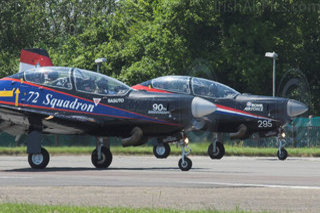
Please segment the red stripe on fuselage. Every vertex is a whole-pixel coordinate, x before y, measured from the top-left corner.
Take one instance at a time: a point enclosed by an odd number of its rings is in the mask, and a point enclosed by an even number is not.
[[[243,114],[245,115],[257,117],[258,119],[260,118],[270,120],[276,121],[274,119],[258,115],[250,113],[240,110],[224,106],[216,104],[217,107],[222,109],[231,111]]]
[[[245,112],[241,110],[236,109],[229,107],[228,107],[221,105],[216,104],[217,107],[223,109],[232,111],[240,113],[249,115],[253,116],[257,116],[257,115]]]
[[[151,92],[166,93],[172,93],[164,90],[162,90],[153,88],[145,86],[138,84],[137,85],[130,87],[137,90],[145,90]]]

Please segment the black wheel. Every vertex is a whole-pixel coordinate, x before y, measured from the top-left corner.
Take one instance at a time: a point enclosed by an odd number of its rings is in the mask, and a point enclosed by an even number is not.
[[[216,152],[213,152],[213,144],[211,143],[208,148],[208,155],[209,155],[211,159],[220,159],[224,156],[225,152],[225,150],[224,145],[220,142],[216,142]]]
[[[91,160],[93,165],[97,168],[108,168],[110,165],[112,161],[112,154],[108,148],[106,147],[102,147],[101,150],[101,158],[99,161],[96,148],[92,153],[91,158]]]
[[[167,143],[162,143],[155,145],[153,148],[153,152],[156,158],[163,159],[168,157],[170,153],[171,150],[169,144]]]
[[[184,163],[182,163],[182,158],[180,159],[178,163],[179,167],[182,171],[186,171],[190,170],[192,166],[192,162],[188,157],[184,157]]]
[[[279,160],[285,160],[288,156],[288,151],[287,153],[286,149],[282,148],[281,150],[281,154],[280,154],[278,149],[277,154]]]
[[[29,154],[28,157],[28,161],[31,168],[38,169],[44,169],[48,165],[50,158],[48,151],[45,148],[41,148],[41,153],[35,154]]]

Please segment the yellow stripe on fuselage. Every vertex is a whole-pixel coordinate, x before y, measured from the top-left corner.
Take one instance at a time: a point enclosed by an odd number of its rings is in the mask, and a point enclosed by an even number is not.
[[[15,88],[13,89],[10,91],[11,90],[5,91],[7,90],[1,91],[0,92],[0,97],[13,97],[13,92]]]

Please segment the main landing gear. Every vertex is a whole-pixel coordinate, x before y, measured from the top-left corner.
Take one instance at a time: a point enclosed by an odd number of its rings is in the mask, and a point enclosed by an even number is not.
[[[224,155],[225,154],[225,150],[224,146],[222,142],[222,136],[219,134],[215,133],[214,135],[213,142],[209,145],[208,150],[208,155],[209,155],[211,159],[221,159]]]
[[[279,160],[284,160],[288,157],[288,153],[284,147],[286,142],[285,139],[285,133],[283,132],[281,133],[277,136],[277,141],[279,145],[278,152],[277,150],[277,155]]]
[[[28,161],[31,168],[38,169],[43,169],[48,165],[50,158],[48,151],[44,148],[41,148],[41,152],[36,154],[28,154]]]
[[[41,147],[41,133],[36,131],[32,131],[28,136],[26,142],[27,143],[28,161],[31,168],[36,169],[45,169],[48,164],[50,160],[50,157],[48,152],[45,148]],[[96,149],[92,152],[91,159],[93,165],[97,168],[101,169],[108,168],[110,165],[112,161],[112,154],[110,150],[107,145],[104,144],[103,139],[104,138],[99,138],[97,141],[96,145]]]
[[[170,150],[170,145],[167,143],[159,143],[153,146],[153,154],[154,154],[156,158],[160,159],[164,159],[168,157],[170,154],[171,148]]]
[[[97,168],[101,169],[108,168],[110,165],[112,161],[112,154],[109,148],[105,147],[103,142],[103,138],[99,138],[97,141],[96,148],[92,153],[91,158],[92,164]]]
[[[181,133],[177,133],[179,134],[172,135],[165,137],[161,137],[157,138],[157,142],[153,147],[153,153],[155,157],[159,159],[163,159],[167,158],[170,154],[171,151],[169,143],[173,143],[178,142],[181,138],[183,134]]]
[[[92,152],[91,159],[92,163],[95,167],[100,169],[103,168],[108,168],[110,165],[112,161],[112,154],[110,151],[110,149],[102,145],[100,141],[99,140],[97,148]],[[41,148],[41,153],[33,154],[28,154],[28,161],[31,168],[36,169],[44,169],[48,165],[50,158],[48,151],[44,148]]]
[[[44,148],[41,147],[41,144],[42,136],[40,131],[33,130],[35,131],[30,132],[27,137],[25,143],[26,141],[27,146],[28,160],[30,167],[36,169],[43,169],[48,165],[50,158],[48,151]]]

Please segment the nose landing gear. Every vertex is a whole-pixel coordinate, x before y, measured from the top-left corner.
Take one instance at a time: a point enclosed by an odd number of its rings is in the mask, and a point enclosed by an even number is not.
[[[285,139],[285,133],[281,130],[279,135],[277,137],[277,141],[279,145],[278,152],[277,150],[277,155],[279,160],[284,160],[288,157],[288,153],[284,147],[286,142]]]
[[[191,148],[188,146],[189,140],[184,135],[184,133],[182,133],[183,135],[182,139],[180,140],[180,144],[182,152],[182,157],[179,161],[178,164],[179,168],[183,171],[187,171],[191,169],[192,167],[192,161],[186,156],[191,152]]]

